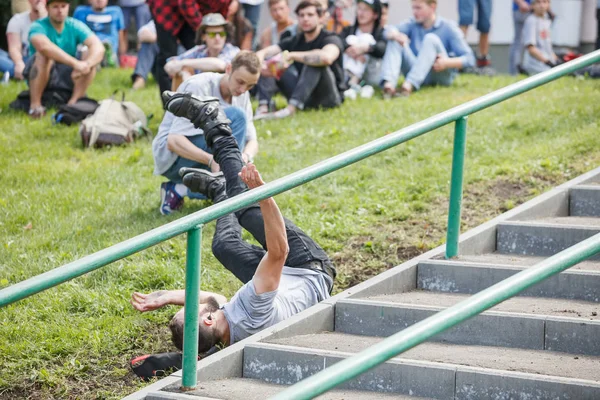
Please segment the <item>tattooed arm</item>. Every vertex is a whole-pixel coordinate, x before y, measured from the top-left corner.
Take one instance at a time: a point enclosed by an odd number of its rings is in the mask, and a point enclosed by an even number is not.
[[[321,49],[302,52],[290,52],[288,56],[289,60],[312,66],[331,66],[341,55],[339,47],[333,44],[329,44]]]

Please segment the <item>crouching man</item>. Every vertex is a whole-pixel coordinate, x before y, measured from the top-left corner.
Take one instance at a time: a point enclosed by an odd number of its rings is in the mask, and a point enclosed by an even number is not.
[[[274,199],[269,198],[246,208],[220,218],[217,222],[212,248],[214,254],[221,263],[245,284],[228,303],[223,296],[205,292],[200,293],[199,324],[199,353],[204,353],[216,344],[229,345],[246,338],[294,315],[329,297],[336,274],[335,268],[322,248],[293,223],[283,217]],[[265,184],[254,164],[245,164],[224,114],[215,101],[203,100],[188,95],[172,93],[166,96],[166,108],[177,116],[190,118],[196,127],[205,130],[206,140],[222,170],[222,175],[203,170],[182,168],[183,182],[193,190],[205,194],[216,202],[224,200]],[[164,291],[148,294],[134,293],[131,302],[136,309],[143,312],[153,310],[169,304],[184,305],[184,291]],[[182,350],[184,313],[182,308],[174,317],[170,323],[174,344]],[[242,239],[242,227],[250,232],[261,246],[252,245]]]

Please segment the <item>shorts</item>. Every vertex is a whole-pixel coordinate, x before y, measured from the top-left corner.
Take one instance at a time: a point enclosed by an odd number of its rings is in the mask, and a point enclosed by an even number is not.
[[[47,86],[54,89],[64,89],[69,91],[73,91],[74,87],[74,83],[71,77],[72,71],[73,73],[73,68],[64,64],[54,62],[54,63],[51,69],[49,78]],[[23,73],[25,79],[29,80],[29,76],[32,68],[36,57],[35,54],[29,58],[25,66]]]
[[[474,15],[475,5],[477,5],[478,20],[477,21],[477,30],[482,33],[489,33],[491,25],[492,0],[459,0],[459,26],[469,26],[473,24],[474,20]]]

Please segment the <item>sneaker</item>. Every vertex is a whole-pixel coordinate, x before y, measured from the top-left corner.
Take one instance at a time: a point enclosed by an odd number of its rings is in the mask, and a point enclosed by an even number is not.
[[[373,97],[374,93],[375,92],[373,87],[370,85],[364,85],[360,90],[360,94],[361,98],[365,98],[368,99]]]
[[[215,138],[223,136],[231,136],[232,133],[230,125],[231,121],[226,116],[216,97],[205,97],[201,98],[187,93],[180,93],[169,91],[163,91],[162,96],[164,108],[172,113],[176,116],[189,119],[197,129],[203,129],[206,142],[211,148]]]
[[[478,58],[477,59],[476,64],[478,68],[490,67],[491,65],[491,58],[489,55],[485,55]]]
[[[31,119],[39,119],[45,116],[46,114],[46,108],[42,106],[40,106],[35,108],[29,109],[28,115],[29,115]]]
[[[3,75],[2,82],[3,85],[7,85],[9,83],[10,79],[10,72],[6,71]]]
[[[161,185],[161,202],[160,211],[162,215],[168,215],[175,211],[181,210],[184,202],[184,198],[178,194],[175,190],[175,182],[163,182]]]
[[[200,193],[205,195],[210,199],[214,201],[218,194],[222,192],[225,187],[225,177],[221,171],[214,173],[204,169],[192,168],[182,168],[179,170],[179,174],[183,179],[183,184],[187,186],[192,192]]]

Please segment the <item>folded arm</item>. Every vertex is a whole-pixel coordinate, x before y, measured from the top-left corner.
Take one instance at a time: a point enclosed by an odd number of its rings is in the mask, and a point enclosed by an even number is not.
[[[330,66],[340,57],[340,51],[339,47],[333,44],[329,44],[320,49],[303,52],[291,52],[287,55],[289,60],[305,64],[311,66]]]

